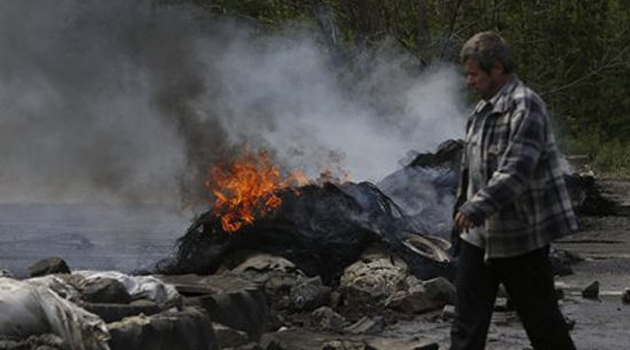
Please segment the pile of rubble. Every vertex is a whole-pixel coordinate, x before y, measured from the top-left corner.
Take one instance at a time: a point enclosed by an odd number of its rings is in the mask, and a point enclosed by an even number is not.
[[[380,245],[376,244],[367,248],[354,263],[345,268],[336,287],[325,286],[320,276],[308,277],[291,262],[281,257],[263,253],[251,252],[227,260],[214,275],[131,276],[116,272],[71,271],[61,258],[51,258],[38,262],[29,269],[31,278],[20,281],[9,277],[0,277],[0,293],[4,302],[0,306],[0,349],[225,349],[437,349],[437,345],[422,339],[393,339],[379,336],[387,325],[404,316],[440,309],[454,301],[454,288],[448,280],[441,278],[424,281],[414,277],[406,263]],[[9,300],[5,294],[14,286],[20,286],[19,299]],[[29,317],[15,318],[17,314],[24,314],[27,309]]]
[[[220,218],[211,210],[197,218],[184,235],[178,239],[178,247],[174,256],[160,261],[151,273],[171,275],[192,273],[206,275],[216,273],[222,264],[250,250],[281,256],[292,262],[308,276],[321,276],[325,285],[336,286],[344,268],[356,261],[366,248],[373,244],[382,244],[405,261],[414,275],[422,279],[453,275],[452,261],[449,254],[450,243],[438,235],[426,233],[436,231],[431,221],[414,220],[376,186],[367,182],[355,183],[312,185],[276,192],[283,202],[279,208],[234,232],[224,232]]]
[[[0,303],[0,349],[182,349],[258,349],[279,350],[306,349],[321,350],[438,349],[438,345],[421,334],[414,336],[393,336],[385,331],[397,322],[429,313],[443,320],[452,316],[456,292],[451,282],[457,261],[450,255],[449,233],[462,144],[456,140],[440,145],[436,154],[420,154],[408,165],[377,184],[361,183],[311,185],[277,192],[283,204],[276,210],[233,233],[223,231],[219,218],[211,210],[198,217],[180,239],[174,256],[163,260],[152,270],[132,276],[116,272],[72,271],[61,258],[50,258],[34,264],[29,270],[31,278],[21,281],[0,270],[0,299],[7,302]],[[551,257],[558,275],[571,274],[571,266],[580,258],[554,249]],[[568,179],[577,200],[588,205],[597,192]],[[510,309],[507,298],[499,298],[499,309]]]
[[[0,349],[64,349],[77,350],[108,349],[191,349],[212,348],[205,344],[216,344],[216,339],[211,331],[211,323],[205,311],[184,306],[182,297],[175,288],[152,276],[131,276],[117,272],[75,271],[71,273],[66,263],[61,258],[53,257],[38,262],[29,268],[31,279],[17,280],[6,272],[0,281]],[[184,338],[187,345],[181,348],[180,343]]]
[[[336,286],[325,285],[320,276],[309,277],[292,262],[282,257],[254,251],[243,252],[226,259],[213,275],[175,275],[131,276],[116,272],[71,271],[62,259],[50,258],[36,263],[30,269],[31,278],[20,281],[13,279],[5,270],[0,281],[0,349],[87,349],[213,349],[254,349],[285,350],[302,349],[323,350],[438,349],[438,343],[421,332],[413,336],[392,334],[391,329],[399,323],[427,315],[430,323],[446,325],[454,314],[455,288],[445,277],[421,280],[414,275],[406,262],[380,242],[367,247],[357,260],[344,268]],[[496,310],[508,312],[512,308],[504,292],[497,301]],[[585,289],[584,298],[596,298],[598,285]],[[22,288],[21,292],[10,291],[16,284]],[[558,260],[563,258],[562,252],[557,252]],[[506,321],[514,313],[505,313]]]

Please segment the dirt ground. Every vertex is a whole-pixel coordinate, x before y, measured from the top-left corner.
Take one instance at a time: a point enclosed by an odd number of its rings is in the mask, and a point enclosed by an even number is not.
[[[572,266],[574,274],[556,278],[556,286],[564,291],[564,297],[559,303],[566,318],[575,322],[571,334],[578,349],[585,350],[613,350],[630,348],[630,306],[622,303],[622,293],[630,287],[630,224],[630,217],[622,216],[580,218],[582,231],[553,244],[557,248],[579,254],[584,260]],[[377,337],[382,341],[392,341],[388,346],[376,348],[403,349],[416,349],[415,345],[404,345],[408,343],[437,343],[440,350],[446,350],[449,346],[450,320],[442,318],[442,310],[414,316],[395,317]],[[493,316],[486,349],[491,350],[516,350],[532,349],[523,328],[514,311],[496,311]],[[307,334],[296,328],[293,332],[273,333],[273,339],[282,339],[300,349],[320,349],[323,347],[314,345],[317,336],[324,334]],[[586,299],[582,297],[582,290],[596,280],[600,285],[600,291],[598,300]]]
[[[605,184],[607,191],[614,194],[619,204],[618,215],[603,217],[580,217],[580,231],[555,243],[554,246],[580,255],[585,260],[572,266],[574,274],[556,278],[556,285],[564,290],[565,298],[560,302],[562,310],[566,317],[576,322],[571,334],[578,349],[589,350],[630,349],[630,304],[622,303],[622,295],[626,289],[630,289],[630,218],[627,205],[630,201],[630,183],[611,182]],[[412,335],[437,342],[441,349],[448,349],[450,323],[441,319],[439,311],[433,313],[419,316],[412,320],[399,322],[386,329],[385,333],[394,336],[408,336]],[[487,350],[530,349],[529,341],[515,313],[511,312],[495,312],[488,339]],[[581,294],[582,290],[594,281],[598,281],[600,286],[600,295],[599,300],[584,299]]]

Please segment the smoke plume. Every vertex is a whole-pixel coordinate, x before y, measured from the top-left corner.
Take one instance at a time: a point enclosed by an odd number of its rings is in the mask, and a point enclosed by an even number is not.
[[[159,6],[143,1],[113,0],[5,1],[0,1],[0,167],[0,198],[4,201],[35,200],[62,201],[123,199],[127,201],[170,201],[183,196],[189,200],[203,192],[202,181],[210,164],[235,154],[241,145],[271,150],[286,169],[299,167],[315,177],[323,164],[335,159],[352,174],[352,179],[377,181],[400,166],[399,161],[409,150],[426,151],[448,138],[461,137],[463,128],[461,82],[456,68],[445,64],[419,70],[410,57],[388,41],[375,50],[340,54],[331,49],[320,33],[293,28],[283,33],[261,35],[257,27],[215,17],[197,8],[186,6]]]

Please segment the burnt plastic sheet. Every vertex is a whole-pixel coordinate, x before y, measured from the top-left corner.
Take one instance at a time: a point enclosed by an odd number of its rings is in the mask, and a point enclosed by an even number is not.
[[[232,233],[222,231],[219,218],[211,210],[200,216],[190,227],[185,235],[179,239],[176,256],[158,263],[158,273],[177,274],[189,273],[210,274],[217,270],[225,257],[240,250],[253,250],[281,256],[290,260],[309,276],[321,275],[325,284],[334,285],[346,266],[355,261],[367,246],[377,241],[384,242],[396,253],[406,260],[414,274],[421,278],[429,278],[445,274],[448,269],[448,262],[435,262],[429,257],[421,255],[403,243],[408,237],[417,234],[418,225],[408,220],[401,209],[373,184],[365,182],[359,184],[349,183],[341,185],[326,183],[321,186],[311,185],[294,190],[284,190],[278,193],[282,201],[281,206],[265,216],[256,220],[253,225],[246,226]]]

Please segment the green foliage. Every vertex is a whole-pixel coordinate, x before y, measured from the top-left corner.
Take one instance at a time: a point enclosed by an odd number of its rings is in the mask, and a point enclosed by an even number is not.
[[[593,130],[589,133],[587,133],[578,138],[574,138],[566,141],[571,145],[568,148],[572,150],[577,154],[588,155],[591,159],[592,166],[600,173],[606,176],[630,178],[630,142],[623,141],[619,139],[615,139],[607,141],[602,141],[599,130]]]
[[[597,165],[604,168],[630,167],[626,157],[621,154],[629,150],[630,134],[630,10],[626,0],[566,0],[544,1],[520,0],[261,0],[189,0],[217,14],[250,19],[267,30],[283,29],[287,25],[299,25],[317,29],[330,39],[326,43],[339,51],[368,50],[391,38],[416,58],[418,67],[437,61],[456,61],[459,48],[466,39],[478,31],[495,30],[501,33],[511,45],[518,63],[518,73],[521,78],[541,93],[562,133],[562,143],[570,153],[591,153]]]
[[[616,139],[603,144],[594,159],[594,165],[600,169],[609,172],[620,172],[630,168],[630,145],[626,143],[622,143],[620,140]]]

